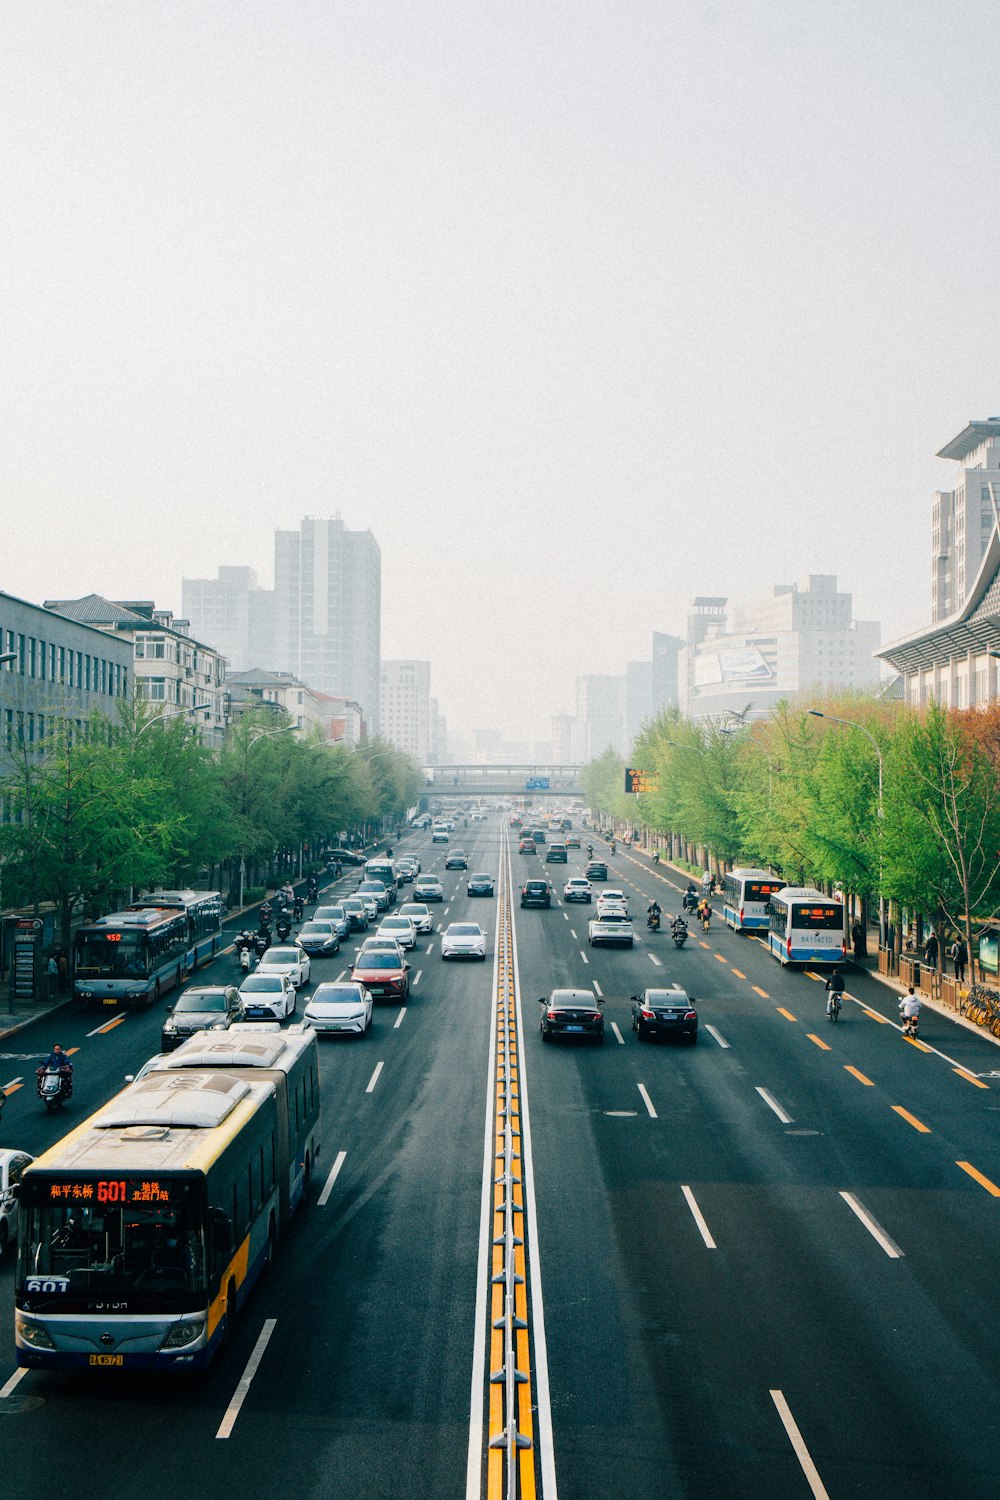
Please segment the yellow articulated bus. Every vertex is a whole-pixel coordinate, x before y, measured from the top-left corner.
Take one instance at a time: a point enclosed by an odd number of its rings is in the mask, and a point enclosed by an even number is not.
[[[198,1033],[170,1056],[157,1060],[108,1104],[33,1163],[22,1176],[15,1299],[15,1337],[18,1365],[42,1369],[119,1368],[136,1370],[197,1369],[208,1365],[260,1272],[272,1260],[281,1230],[303,1193],[319,1149],[318,1048],[312,1030],[241,1034],[238,1028],[228,1033]]]

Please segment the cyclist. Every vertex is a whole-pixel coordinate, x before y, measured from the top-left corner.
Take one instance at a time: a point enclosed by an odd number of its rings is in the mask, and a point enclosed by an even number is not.
[[[825,986],[828,996],[826,1007],[826,1013],[832,1019],[841,1008],[843,995],[845,987],[845,983],[843,974],[839,967],[835,967],[828,978]]]

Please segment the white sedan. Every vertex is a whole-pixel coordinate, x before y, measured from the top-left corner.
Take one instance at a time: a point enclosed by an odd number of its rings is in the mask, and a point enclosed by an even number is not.
[[[456,957],[468,957],[486,960],[486,938],[483,930],[477,923],[458,922],[449,924],[442,935],[441,948],[441,959]]]
[[[320,983],[304,1007],[304,1021],[319,1034],[365,1035],[372,1026],[373,998],[364,985],[349,982]]]
[[[239,991],[244,1017],[248,1020],[279,1020],[294,1015],[296,1008],[296,989],[290,977],[284,973],[262,974],[258,971],[246,977],[240,986]]]
[[[276,974],[286,975],[297,990],[309,981],[310,973],[310,959],[307,953],[296,944],[269,947],[262,956],[255,971],[257,975]]]
[[[18,1221],[18,1197],[14,1189],[19,1185],[23,1171],[34,1158],[25,1151],[14,1149],[0,1150],[0,1256],[9,1244],[16,1238]]]
[[[416,929],[414,925],[407,917],[399,915],[393,915],[382,920],[376,932],[376,936],[380,938],[386,938],[396,941],[403,950],[413,949],[416,945]]]
[[[424,903],[415,902],[403,904],[399,909],[397,916],[405,917],[412,921],[418,933],[431,933],[434,929],[433,917],[428,906]]]

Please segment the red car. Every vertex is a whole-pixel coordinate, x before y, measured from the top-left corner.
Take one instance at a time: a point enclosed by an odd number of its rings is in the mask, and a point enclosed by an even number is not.
[[[521,854],[533,854],[537,852],[534,838],[528,837],[520,839],[518,852]]]
[[[364,954],[359,953],[356,964],[351,972],[351,981],[363,985],[375,999],[405,1000],[409,992],[409,964],[401,955],[386,951],[375,950]]]

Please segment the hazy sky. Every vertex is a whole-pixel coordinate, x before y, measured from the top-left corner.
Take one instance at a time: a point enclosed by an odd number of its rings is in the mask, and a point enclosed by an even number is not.
[[[270,584],[274,529],[339,512],[350,527],[372,527],[383,553],[383,655],[430,658],[433,688],[451,722],[547,735],[549,714],[574,707],[574,676],[648,655],[653,629],[681,632],[694,593],[747,598],[809,572],[836,572],[862,617],[882,620],[884,642],[930,621],[930,496],[953,472],[933,454],[970,420],[1000,413],[996,321],[1000,202],[996,163],[1000,29],[996,0],[646,0],[567,0],[485,5],[474,0],[203,0],[9,0],[0,10],[0,483],[4,524],[0,588],[32,600],[100,592],[181,610],[181,576],[214,576],[218,563],[248,563]]]

